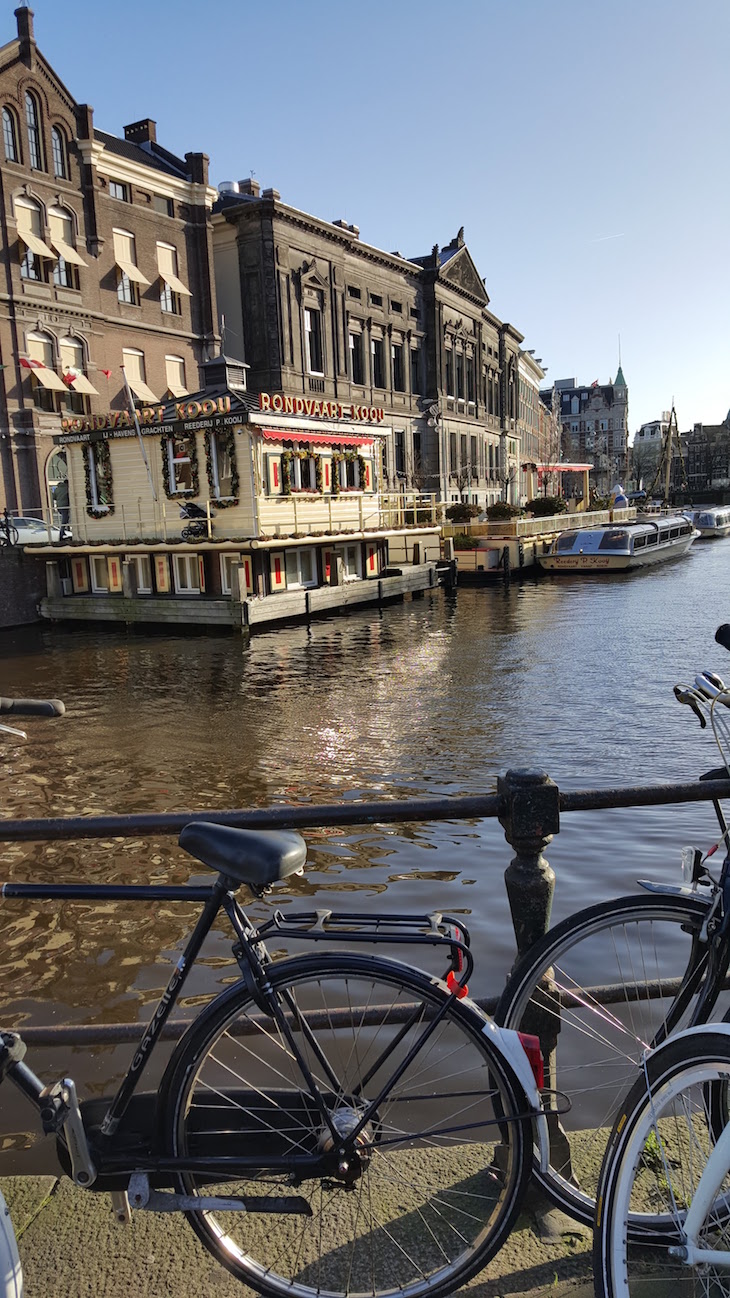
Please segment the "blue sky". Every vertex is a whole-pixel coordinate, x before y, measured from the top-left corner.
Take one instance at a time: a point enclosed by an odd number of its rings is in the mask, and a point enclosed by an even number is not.
[[[680,428],[722,420],[730,407],[730,302],[727,66],[730,53],[729,0],[515,0],[454,0],[447,6],[424,0],[374,0],[350,6],[328,0],[208,0],[126,0],[122,7],[90,0],[37,0],[33,5],[37,43],[75,97],[94,106],[96,127],[121,135],[124,124],[148,115],[158,121],[158,141],[176,153],[199,149],[210,154],[212,183],[253,175],[293,205],[327,219],[344,218],[359,225],[363,241],[412,256],[448,242],[461,225],[498,317],[513,322],[549,368],[547,381],[575,375],[582,384],[615,376],[620,334],[622,364],[629,388],[631,432],[675,401]],[[6,4],[2,40],[15,33],[14,4]],[[118,30],[122,12],[129,39]]]

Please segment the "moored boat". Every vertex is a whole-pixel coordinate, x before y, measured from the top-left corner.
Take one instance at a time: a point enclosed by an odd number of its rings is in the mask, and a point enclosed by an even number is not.
[[[547,554],[538,556],[538,562],[545,570],[553,572],[607,571],[625,571],[647,566],[686,554],[699,534],[691,520],[684,515],[669,515],[631,523],[565,531],[558,535]]]
[[[730,534],[730,506],[706,506],[706,507],[694,509],[691,513],[692,522],[702,538],[712,538],[724,536]]]

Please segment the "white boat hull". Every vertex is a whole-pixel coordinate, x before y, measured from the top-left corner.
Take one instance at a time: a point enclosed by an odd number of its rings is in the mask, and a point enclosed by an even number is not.
[[[592,571],[596,572],[627,571],[649,566],[681,556],[687,552],[697,537],[697,533],[665,542],[633,554],[604,552],[584,554],[564,553],[537,556],[540,566],[547,571],[562,572]]]

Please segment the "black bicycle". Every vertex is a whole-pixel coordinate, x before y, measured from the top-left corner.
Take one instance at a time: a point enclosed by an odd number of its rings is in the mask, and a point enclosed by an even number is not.
[[[235,898],[242,884],[258,896],[304,868],[307,846],[295,832],[254,832],[214,823],[189,823],[179,837],[180,846],[218,875],[210,886],[3,885],[3,898],[198,901],[203,908],[115,1095],[81,1102],[69,1077],[47,1086],[25,1065],[23,1040],[13,1032],[0,1033],[0,1077],[9,1079],[37,1107],[45,1132],[56,1137],[61,1164],[79,1187],[111,1193],[120,1220],[132,1209],[183,1212],[206,1247],[238,1279],[274,1298],[335,1298],[366,1294],[378,1298],[449,1295],[485,1265],[509,1234],[529,1180],[535,1127],[546,1160],[547,1144],[536,1080],[517,1034],[501,1031],[466,997],[466,981],[473,967],[467,931],[453,917],[278,912],[256,928]],[[149,1061],[208,933],[222,909],[230,921],[238,979],[192,1020],[173,1053],[158,1092],[141,1090]],[[429,946],[443,953],[447,967],[444,981],[364,948],[378,943]],[[269,951],[294,942],[317,950],[276,960]]]
[[[19,540],[19,533],[7,508],[5,508],[0,519],[0,546],[12,546],[18,544]]]
[[[570,1116],[564,1123],[548,1113],[551,1141],[549,1169],[535,1171],[545,1191],[562,1209],[588,1224],[593,1223],[602,1152],[623,1099],[635,1080],[644,1053],[681,1028],[730,1016],[725,986],[730,958],[730,831],[719,799],[712,800],[720,828],[720,839],[705,853],[691,846],[682,851],[683,879],[678,885],[639,881],[645,892],[602,902],[574,914],[548,932],[516,965],[498,1003],[494,1019],[505,1027],[539,1035],[542,1044],[547,1086],[559,1089],[571,1099]],[[725,706],[723,681],[713,673],[703,671],[692,686],[675,686],[677,701],[690,706],[705,727],[708,712],[724,761],[730,745],[723,735],[730,714]],[[726,765],[700,777],[707,781],[728,780],[730,773]],[[717,642],[730,649],[730,625],[718,629]],[[715,852],[720,866],[716,874],[710,872]]]
[[[193,541],[201,539],[206,540],[210,539],[211,525],[209,521],[214,515],[212,509],[209,516],[199,505],[189,501],[180,506],[180,518],[189,521],[187,526],[182,529],[181,536],[184,541]]]

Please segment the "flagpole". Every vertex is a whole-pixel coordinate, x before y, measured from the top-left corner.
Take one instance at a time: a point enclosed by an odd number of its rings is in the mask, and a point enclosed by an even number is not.
[[[139,442],[140,449],[145,466],[153,500],[157,503],[157,496],[152,476],[148,459],[144,445],[136,408],[134,404],[132,393],[126,375],[125,367],[121,366],[125,390],[129,407],[133,420]]]

